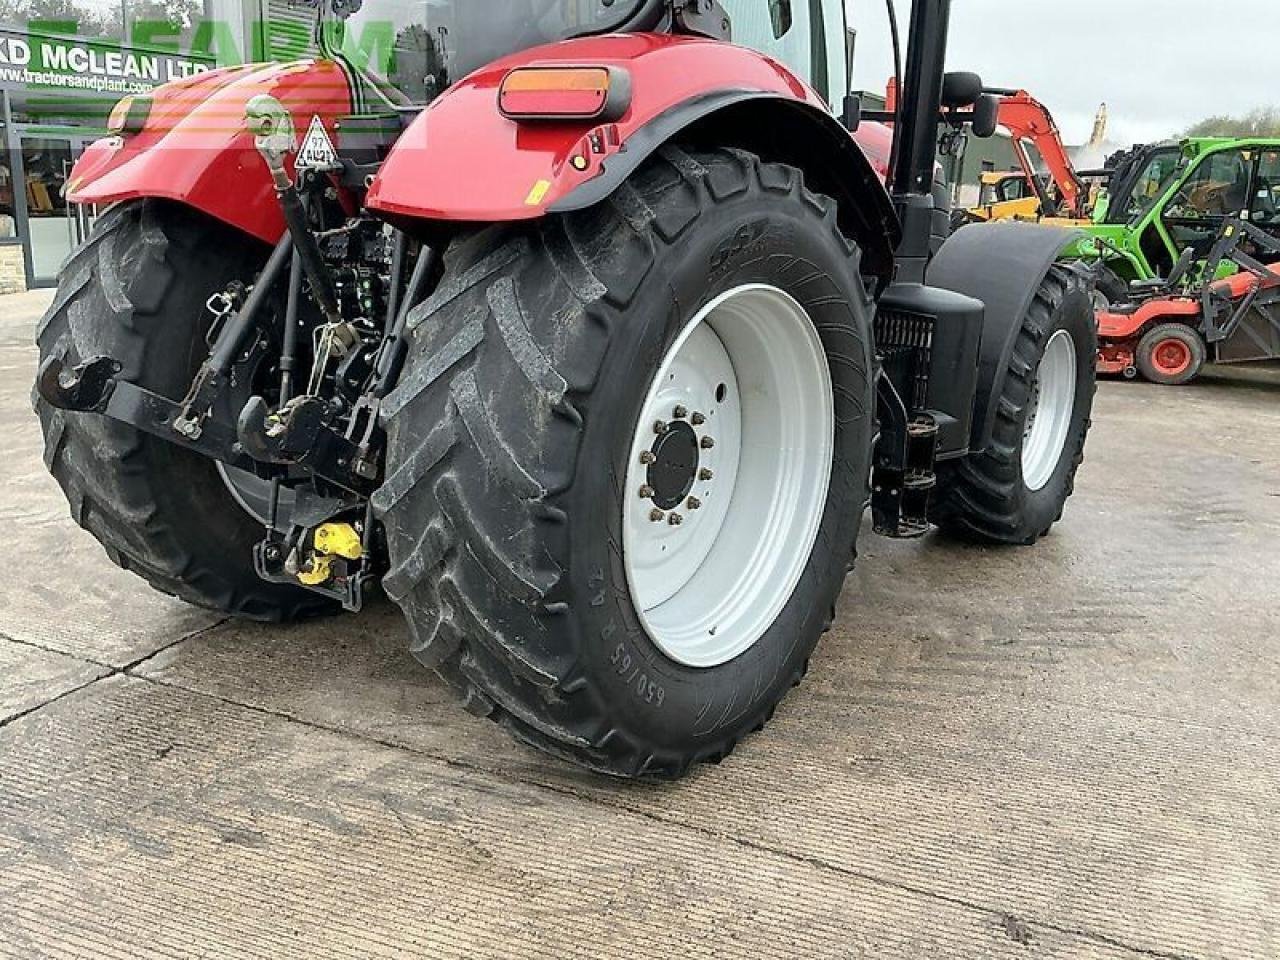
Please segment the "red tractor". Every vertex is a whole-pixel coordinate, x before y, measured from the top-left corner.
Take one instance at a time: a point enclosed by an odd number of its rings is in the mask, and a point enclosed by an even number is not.
[[[456,690],[465,706],[545,751],[611,774],[672,777],[729,753],[802,677],[848,573],[866,505],[880,535],[919,536],[932,526],[987,543],[1032,544],[1060,518],[1082,455],[1094,390],[1095,335],[1088,275],[1055,265],[1072,234],[1018,223],[971,227],[930,251],[938,124],[990,110],[973,75],[943,75],[949,0],[916,0],[888,187],[850,133],[860,119],[853,100],[838,120],[827,102],[847,84],[842,4],[755,0],[640,0],[394,3],[328,0],[318,16],[323,59],[213,71],[120,103],[111,137],[90,147],[72,174],[71,199],[104,209],[91,240],[70,258],[39,336],[38,406],[49,465],[81,523],[118,563],[169,594],[237,616],[276,621],[359,607],[376,584],[405,612],[414,654]],[[362,54],[375,27],[394,37],[395,61],[380,69]]]
[[[1247,221],[1234,217],[1227,219],[1196,281],[1188,277],[1195,259],[1195,249],[1187,248],[1167,279],[1135,282],[1130,288],[1132,302],[1099,312],[1099,373],[1137,377],[1162,385],[1181,385],[1196,379],[1206,362],[1232,363],[1280,358],[1280,264],[1280,241]],[[1234,264],[1238,272],[1221,277],[1223,264]]]

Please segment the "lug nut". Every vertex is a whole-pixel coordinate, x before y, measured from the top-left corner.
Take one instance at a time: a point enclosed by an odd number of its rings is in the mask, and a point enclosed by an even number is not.
[[[660,522],[665,518],[665,514],[662,510],[656,509],[652,509],[649,515],[651,522]]]
[[[699,475],[699,479],[702,481],[711,481],[714,477],[714,472],[709,468],[700,468]]]
[[[692,425],[699,426],[706,422],[706,418],[705,415],[699,412],[694,412],[691,418]]]
[[[678,526],[684,522],[684,518],[679,513],[672,513],[668,518],[669,525]]]
[[[653,498],[654,492],[653,488],[647,485],[642,485],[639,490],[639,496],[643,499]]]
[[[673,415],[675,419],[682,420],[688,416],[688,409],[682,405],[678,405],[674,408]]]
[[[686,504],[689,510],[696,510],[701,509],[702,503],[698,498],[690,496],[688,499]]]
[[[641,453],[639,458],[641,463],[647,465],[654,463],[656,460],[656,456],[652,451],[646,450]]]
[[[714,447],[715,443],[714,439],[708,435],[701,438],[700,445],[702,449],[710,449]]]
[[[669,431],[669,425],[664,421],[659,420],[654,423],[653,429],[656,435],[662,435]]]

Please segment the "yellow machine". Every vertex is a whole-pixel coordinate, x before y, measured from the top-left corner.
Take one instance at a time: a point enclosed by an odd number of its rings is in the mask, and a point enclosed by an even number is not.
[[[1039,218],[1041,211],[1041,199],[1031,186],[1025,174],[1020,171],[989,172],[981,174],[981,190],[978,205],[965,210],[970,222],[1012,219],[1034,220]]]
[[[999,90],[999,124],[1007,131],[1020,168],[1014,170],[985,172],[981,175],[979,205],[957,213],[957,224],[1009,219],[1069,224],[1087,221],[1094,197],[1092,188],[1077,173],[1056,125],[1048,109],[1024,90]],[[1092,138],[1083,149],[1087,155],[1100,151],[1106,134],[1107,114],[1104,103],[1096,117]],[[1032,147],[1040,159],[1038,164],[1032,155]]]

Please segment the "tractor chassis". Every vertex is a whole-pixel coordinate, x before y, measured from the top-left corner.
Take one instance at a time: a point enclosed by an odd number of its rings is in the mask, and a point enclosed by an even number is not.
[[[388,305],[394,318],[372,351],[353,350],[335,372],[334,385],[346,385],[349,395],[294,394],[299,313],[305,299],[343,325],[331,296],[315,297],[315,289],[333,290],[333,280],[318,247],[309,212],[331,182],[329,177],[305,170],[299,178],[301,202],[291,186],[279,192],[289,228],[249,290],[237,283],[211,298],[207,308],[214,314],[209,352],[182,401],[172,400],[121,378],[122,364],[111,356],[93,356],[70,367],[63,356],[51,356],[40,366],[35,387],[41,398],[57,409],[101,415],[271,483],[271,505],[264,539],[254,550],[255,569],[264,581],[298,586],[300,582],[313,592],[336,599],[349,611],[361,610],[367,588],[381,573],[373,568],[369,499],[382,482],[385,437],[378,421],[382,402],[396,382],[404,356],[403,338],[409,307],[424,296],[436,257],[430,247],[421,247],[411,276],[405,277],[408,239],[399,229],[393,232]],[[251,378],[274,333],[267,301],[283,283],[288,291],[281,342],[279,402],[274,410],[260,394],[239,402],[232,397],[239,380]],[[318,528],[343,515],[361,517],[353,526],[364,540],[361,558],[320,557],[330,576],[308,584],[305,570],[318,559],[309,544]],[[279,510],[281,493],[287,483],[293,501],[287,517]],[[304,277],[313,295],[303,297]]]

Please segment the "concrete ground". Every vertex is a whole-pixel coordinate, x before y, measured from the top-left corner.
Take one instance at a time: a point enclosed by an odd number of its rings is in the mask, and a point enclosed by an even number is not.
[[[1215,377],[1180,391],[1133,384],[1103,384],[1088,461],[1063,525],[1035,550],[992,550],[865,539],[862,559],[807,681],[731,760],[672,787],[604,782],[513,745],[496,727],[465,715],[406,652],[405,631],[391,608],[295,629],[242,626],[180,605],[116,569],[78,527],[42,465],[40,437],[29,407],[33,321],[46,295],[0,301],[0,517],[5,561],[0,579],[0,957],[425,957],[1257,958],[1280,956],[1280,377],[1265,371]]]

